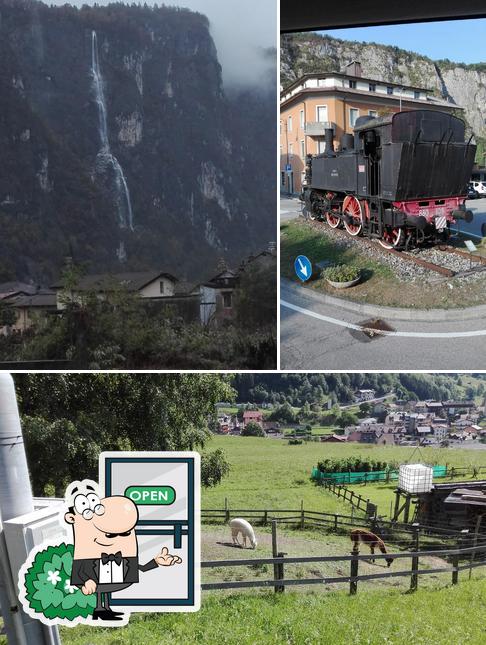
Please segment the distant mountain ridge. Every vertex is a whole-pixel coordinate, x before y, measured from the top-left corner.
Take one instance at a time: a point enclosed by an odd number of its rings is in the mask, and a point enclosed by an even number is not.
[[[373,43],[358,42],[338,39],[325,35],[308,33],[282,36],[281,42],[281,83],[284,87],[306,73],[317,72],[343,71],[346,64],[354,60],[361,61],[364,77],[389,82],[400,83],[432,89],[436,95],[465,108],[465,119],[477,137],[485,138],[486,100],[486,63],[467,65],[446,60],[435,61],[425,56],[395,47]]]
[[[220,67],[206,16],[184,9],[114,4],[106,7],[50,7],[34,0],[0,0],[0,143],[2,151],[0,170],[0,280],[18,279],[45,282],[57,277],[66,255],[95,272],[170,268],[178,277],[194,280],[210,276],[222,256],[234,265],[275,238],[275,81],[262,89],[252,87],[226,94],[222,85]],[[92,59],[93,30],[96,36],[99,69],[103,83],[109,151],[124,173],[133,211],[133,232],[119,213],[121,175],[107,154],[101,159],[104,173],[96,167],[100,152],[99,103],[93,89]],[[275,56],[275,52],[262,51],[262,56]]]

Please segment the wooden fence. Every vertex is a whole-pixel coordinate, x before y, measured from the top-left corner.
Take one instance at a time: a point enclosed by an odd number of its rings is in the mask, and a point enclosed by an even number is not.
[[[471,532],[454,530],[447,527],[432,526],[394,522],[373,516],[345,515],[334,513],[329,513],[305,509],[302,501],[299,509],[232,509],[225,498],[225,509],[202,509],[201,518],[204,523],[228,523],[232,517],[243,517],[254,525],[267,526],[274,522],[281,526],[300,529],[319,529],[329,532],[347,534],[352,528],[361,527],[366,527],[384,539],[402,548],[410,548],[414,542],[417,528],[424,548],[432,548],[437,545],[450,544],[468,546],[473,542],[474,536]],[[486,542],[486,534],[478,534],[475,538],[480,542]]]
[[[278,551],[276,536],[277,520],[272,522],[272,551],[278,553],[277,557],[206,561],[201,563],[201,568],[227,568],[241,566],[259,567],[265,565],[273,565],[273,578],[260,580],[209,582],[201,584],[202,590],[219,590],[261,587],[272,588],[278,593],[284,592],[286,587],[298,585],[315,585],[348,583],[350,594],[356,594],[359,582],[385,579],[395,577],[410,577],[410,591],[415,591],[418,587],[419,576],[450,573],[452,585],[459,582],[459,572],[467,569],[471,572],[474,567],[486,566],[486,543],[470,547],[415,551],[368,555],[361,555],[355,550],[349,555],[330,556],[288,557]],[[285,567],[292,564],[323,563],[340,563],[349,566],[349,575],[336,577],[285,578]],[[359,575],[359,564],[363,561],[369,561],[371,556],[377,560],[392,559],[401,562],[409,558],[411,565],[408,569],[390,570],[374,574]],[[419,569],[420,559],[435,556],[449,560],[445,566]],[[464,564],[459,563],[464,559],[469,561]]]
[[[365,498],[358,493],[356,493],[352,490],[341,484],[337,484],[331,481],[322,480],[320,484],[336,495],[340,498],[349,503],[355,508],[365,513],[369,517],[377,518],[377,505],[370,502],[370,498]]]

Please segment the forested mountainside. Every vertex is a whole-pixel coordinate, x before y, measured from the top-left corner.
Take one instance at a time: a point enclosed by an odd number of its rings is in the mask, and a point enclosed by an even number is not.
[[[221,82],[221,67],[205,16],[184,9],[117,4],[76,8],[71,6],[51,7],[34,0],[0,0],[0,281],[16,279],[43,283],[57,277],[66,256],[73,256],[76,263],[86,263],[89,271],[162,269],[189,280],[202,280],[215,271],[218,258],[225,257],[233,266],[275,238],[275,78],[269,78],[267,85],[226,92]],[[275,58],[274,50],[261,52],[262,56]]]
[[[333,402],[345,403],[354,401],[354,392],[358,389],[375,389],[378,397],[393,390],[399,398],[434,399],[441,400],[460,399],[482,395],[485,391],[486,376],[479,374],[473,375],[450,374],[415,374],[411,373],[389,374],[385,373],[289,374],[235,374],[233,385],[237,392],[237,401],[242,402],[261,403],[265,402],[278,403],[288,402],[292,405],[300,406],[307,402],[320,404],[331,398]]]
[[[339,71],[343,71],[346,64],[354,60],[361,61],[364,77],[383,81],[407,84],[432,89],[436,95],[465,108],[465,119],[477,137],[485,138],[486,100],[486,62],[469,65],[452,62],[448,59],[435,61],[423,55],[391,46],[343,40],[313,33],[284,35],[281,40],[281,83],[284,88],[305,73]]]

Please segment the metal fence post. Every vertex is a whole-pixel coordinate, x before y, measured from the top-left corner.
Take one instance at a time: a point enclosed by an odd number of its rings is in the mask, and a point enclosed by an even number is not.
[[[303,529],[304,529],[305,525],[304,504],[303,500],[301,500],[301,513],[300,528]]]
[[[225,521],[226,523],[229,522],[230,518],[230,513],[228,505],[228,500],[226,496],[225,499]]]

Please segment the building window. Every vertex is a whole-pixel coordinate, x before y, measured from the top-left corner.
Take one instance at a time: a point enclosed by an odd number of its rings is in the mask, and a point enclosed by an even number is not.
[[[284,186],[285,186],[286,182],[285,173],[285,171],[281,171],[281,185]]]
[[[354,108],[350,108],[350,114],[349,119],[351,128],[352,127],[354,127],[357,119],[358,119],[359,115],[359,109]]]
[[[377,111],[373,110],[369,110],[368,113],[368,115],[374,118],[376,118],[378,115]]]
[[[164,281],[160,281],[159,284],[160,294],[164,294],[165,290],[165,288]]]
[[[223,304],[224,308],[231,308],[232,306],[232,293],[230,292],[223,292],[222,296],[223,298]]]
[[[328,120],[328,110],[327,105],[316,106],[316,120],[320,123],[327,122]]]
[[[301,110],[300,113],[300,125],[301,129],[304,129],[305,125],[304,116],[304,110]]]
[[[392,95],[394,92],[394,88],[391,86],[387,86],[387,93],[388,95]]]
[[[288,119],[288,132],[292,132],[292,116],[289,116]]]
[[[356,89],[356,81],[354,80],[349,80],[348,83],[349,88],[352,89]]]
[[[321,139],[319,140],[318,141],[318,153],[321,154],[325,152],[326,146],[325,140]]]
[[[372,92],[376,92],[376,83],[369,83],[369,91]]]
[[[289,155],[292,156],[293,154],[293,145],[291,142],[289,145]]]
[[[282,132],[282,121],[280,121],[279,128],[280,135]]]
[[[305,141],[303,140],[301,140],[301,156],[304,161],[305,159]]]
[[[414,99],[420,99],[420,92],[418,91],[414,91]]]

